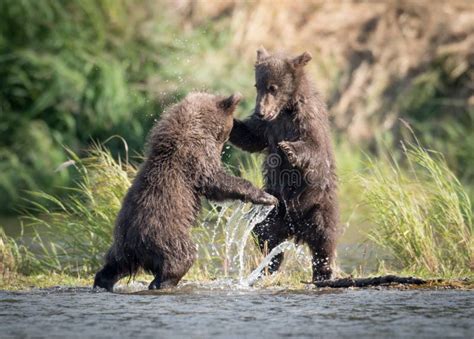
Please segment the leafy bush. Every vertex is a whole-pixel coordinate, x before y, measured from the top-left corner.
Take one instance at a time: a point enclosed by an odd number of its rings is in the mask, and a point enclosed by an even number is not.
[[[134,146],[141,145],[146,123],[158,106],[149,100],[149,94],[137,86],[146,78],[147,71],[159,69],[159,62],[146,41],[141,42],[140,49],[135,47],[140,37],[139,27],[140,15],[129,15],[130,1],[115,1],[17,1],[7,0],[0,3],[0,117],[0,161],[4,174],[0,183],[1,209],[8,211],[17,206],[23,190],[47,190],[51,193],[56,192],[51,188],[68,183],[68,175],[55,173],[54,169],[66,159],[62,145],[77,149],[94,139],[104,140],[115,133],[126,132],[129,142]]]

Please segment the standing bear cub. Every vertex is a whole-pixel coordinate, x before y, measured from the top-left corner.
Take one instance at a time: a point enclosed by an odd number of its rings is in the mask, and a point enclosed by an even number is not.
[[[332,274],[331,264],[334,259],[338,219],[338,207],[336,193],[335,165],[329,129],[328,115],[325,107],[304,69],[305,65],[311,60],[311,55],[306,52],[296,58],[290,58],[284,55],[270,55],[262,46],[257,52],[257,60],[255,68],[257,93],[256,106],[253,114],[246,121],[235,121],[229,140],[235,145],[249,152],[266,151],[265,171],[266,191],[279,199],[280,203],[261,224],[256,225],[254,232],[262,250],[270,250],[288,238],[293,238],[299,243],[307,243],[312,253],[313,281],[330,279]],[[268,267],[270,272],[277,271],[284,257],[282,252],[274,258]]]
[[[152,273],[155,277],[148,288],[153,289],[175,286],[187,272],[195,260],[196,250],[190,236],[190,229],[193,225],[200,209],[200,196],[217,201],[228,199],[238,199],[258,204],[273,205],[278,202],[276,198],[254,187],[249,181],[228,175],[221,165],[220,157],[224,143],[228,140],[233,124],[233,113],[241,97],[239,93],[226,98],[204,93],[191,93],[181,102],[170,108],[154,126],[149,137],[147,157],[125,197],[117,219],[114,234],[114,242],[107,254],[104,267],[95,276],[94,287],[101,287],[111,291],[115,283],[122,277],[135,274],[140,268]]]

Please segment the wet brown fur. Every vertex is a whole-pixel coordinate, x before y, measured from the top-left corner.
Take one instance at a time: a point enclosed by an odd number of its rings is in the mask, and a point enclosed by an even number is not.
[[[141,268],[155,276],[150,289],[162,288],[176,285],[189,269],[195,260],[196,250],[190,236],[190,229],[194,224],[201,205],[200,201],[201,195],[213,200],[237,199],[263,204],[275,204],[277,199],[256,188],[247,181],[227,174],[221,165],[220,157],[224,143],[228,139],[233,123],[232,114],[241,97],[237,94],[226,98],[204,93],[191,93],[181,102],[170,108],[154,126],[149,136],[147,156],[125,198],[117,218],[114,234],[114,242],[107,254],[104,268],[96,274],[94,286],[112,290],[115,283],[122,277],[135,274]]]
[[[257,62],[255,67],[257,96],[256,106],[252,115],[244,121],[236,120],[229,140],[235,145],[249,152],[265,152],[267,156],[265,164],[266,191],[280,199],[279,206],[273,210],[266,220],[255,227],[254,232],[258,239],[261,249],[269,251],[286,239],[293,238],[299,243],[307,243],[313,255],[313,281],[328,279],[332,276],[331,266],[335,256],[338,220],[338,203],[336,193],[336,181],[335,164],[327,111],[324,104],[305,71],[304,66],[312,59],[307,52],[293,59],[284,55],[271,55],[262,48],[258,52]],[[269,267],[270,273],[278,270],[284,255],[280,253],[271,263]]]

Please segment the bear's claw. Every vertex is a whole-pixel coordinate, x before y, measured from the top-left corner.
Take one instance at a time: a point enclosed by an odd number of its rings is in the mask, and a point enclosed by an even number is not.
[[[283,141],[278,144],[280,148],[286,155],[290,163],[295,164],[297,160],[297,158],[293,147],[290,142],[284,141]]]

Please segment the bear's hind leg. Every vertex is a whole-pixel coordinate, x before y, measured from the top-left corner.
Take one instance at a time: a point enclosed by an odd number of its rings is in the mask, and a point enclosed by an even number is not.
[[[255,226],[253,232],[257,239],[260,249],[264,255],[268,255],[273,249],[287,239],[289,236],[283,219],[278,212],[276,207],[265,220]],[[284,253],[279,253],[273,257],[265,271],[271,274],[275,273],[279,268],[284,258]]]
[[[331,265],[333,264],[335,253],[335,244],[334,237],[328,229],[326,229],[319,232],[316,237],[315,237],[310,240],[306,238],[306,241],[311,251],[312,255],[312,259],[313,281],[317,281],[328,280],[332,278],[332,269]]]
[[[177,286],[179,282],[184,276],[188,271],[191,266],[191,265],[184,267],[183,268],[176,271],[167,273],[168,274],[163,274],[160,280],[159,279],[160,285],[158,288],[162,289],[163,288],[171,288]],[[149,290],[150,289],[154,289],[152,287],[153,282],[155,282],[156,278],[155,279],[150,286]]]
[[[113,260],[108,260],[102,269],[98,272],[97,272],[95,276],[93,288],[104,288],[111,293],[116,282],[126,275],[126,269],[121,265],[114,258]]]
[[[161,288],[169,288],[177,286],[179,282],[186,274],[192,266],[194,262],[195,255],[190,252],[180,258],[176,258],[165,263],[163,268],[163,272],[161,284]]]
[[[148,266],[147,270],[152,272],[156,278],[149,285],[149,290],[168,288],[176,286],[182,278],[189,270],[194,262],[195,254],[195,245],[189,240],[182,243],[180,247],[175,249],[173,257],[155,258],[155,260],[152,267]]]
[[[152,282],[150,283],[148,288],[149,290],[153,290],[162,288],[162,282],[161,273],[157,272],[153,272],[154,276],[154,278]]]
[[[332,275],[332,270],[331,266],[332,258],[332,251],[325,250],[324,246],[311,250],[313,254],[312,255],[312,263],[313,277],[313,281],[318,281],[327,280],[331,279]]]
[[[162,285],[162,278],[164,261],[162,257],[154,255],[149,257],[144,266],[145,270],[153,274],[154,278],[152,282],[150,283],[148,288],[149,290],[153,290],[160,289]]]
[[[312,256],[313,280],[314,281],[328,280],[332,278],[333,271],[332,266],[334,263],[336,252],[336,239],[338,234],[337,225],[337,207],[333,204],[321,204],[321,210],[312,215],[310,223],[313,223],[312,227],[307,228],[310,230],[314,230],[306,234],[306,242],[311,250]]]

